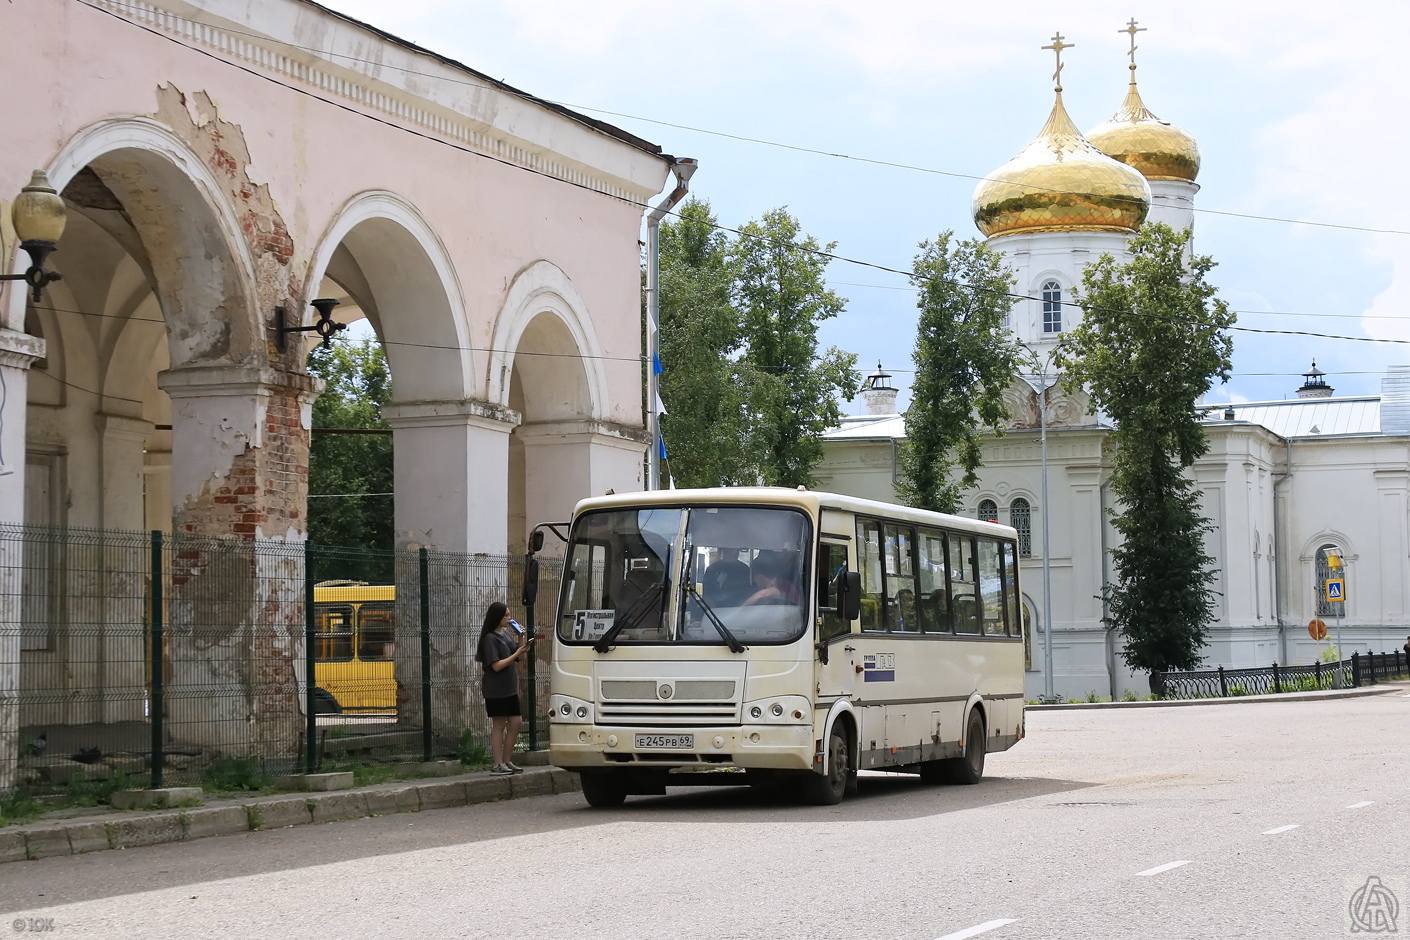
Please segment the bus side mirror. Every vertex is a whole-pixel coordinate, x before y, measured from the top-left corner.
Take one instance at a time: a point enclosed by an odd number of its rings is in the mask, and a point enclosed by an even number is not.
[[[861,608],[861,577],[860,572],[844,571],[839,586],[839,608],[838,612],[844,621],[849,622],[856,620],[860,616]]]
[[[531,555],[527,555],[525,562],[521,602],[524,607],[532,607],[535,602],[538,588],[539,566],[537,559]],[[541,542],[541,533],[535,533],[540,535]]]
[[[544,532],[537,528],[532,531],[529,541],[529,550],[530,554],[535,554],[542,549],[544,541]]]

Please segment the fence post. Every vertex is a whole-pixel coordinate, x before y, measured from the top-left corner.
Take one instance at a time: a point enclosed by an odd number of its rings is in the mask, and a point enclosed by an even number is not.
[[[1359,653],[1353,652],[1351,657],[1352,667],[1352,683],[1353,687],[1361,687],[1361,673],[1359,661]]]
[[[151,619],[151,757],[151,787],[158,788],[163,787],[164,743],[164,686],[163,533],[159,530],[152,530],[150,535]]]
[[[1281,682],[1279,665],[1275,662],[1272,667],[1273,671],[1274,693],[1281,693]]]
[[[1319,658],[1314,664],[1316,684],[1317,689],[1321,690],[1322,670],[1322,664]]]
[[[306,717],[305,740],[305,773],[314,773],[318,766],[317,718],[315,709],[316,701],[316,621],[314,601],[315,595],[315,565],[316,555],[314,544],[306,538],[304,549],[304,571],[305,589],[304,593],[305,647],[305,705]]]
[[[429,762],[432,758],[432,698],[430,676],[431,660],[430,637],[429,560],[428,548],[420,547],[419,554],[420,621],[421,685],[423,731],[423,761]]]
[[[1228,697],[1228,692],[1226,678],[1223,666],[1221,664],[1218,668],[1219,679],[1222,697]]]

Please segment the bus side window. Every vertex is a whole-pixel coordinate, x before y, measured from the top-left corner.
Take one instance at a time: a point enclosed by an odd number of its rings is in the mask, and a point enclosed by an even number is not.
[[[919,615],[923,630],[928,633],[951,633],[949,605],[946,583],[946,553],[943,535],[938,532],[922,530],[918,538],[919,561],[918,565]]]
[[[819,559],[817,573],[817,594],[820,623],[819,640],[824,640],[850,631],[851,625],[837,613],[841,598],[839,587],[842,576],[847,571],[847,545],[823,543],[819,548]]]
[[[977,560],[982,619],[982,632],[986,635],[1005,635],[1002,581],[1002,571],[1000,561],[1000,543],[991,539],[981,538],[977,540],[978,549]]]
[[[350,661],[353,657],[353,608],[343,605],[333,606],[317,605],[315,611],[315,629],[316,633],[315,660],[325,662]]]
[[[887,613],[887,628],[893,632],[920,632],[916,595],[916,583],[914,557],[915,530],[908,526],[886,525],[885,530]]]
[[[857,524],[858,544],[858,561],[862,583],[861,614],[861,626],[864,631],[884,631],[882,616],[884,597],[883,591],[881,527],[878,522],[871,520],[859,520]]]
[[[973,563],[973,542],[971,536],[951,534],[949,538],[951,588],[953,625],[956,633],[969,634],[980,634],[980,620],[978,592]]]
[[[362,661],[388,661],[394,659],[394,629],[393,606],[389,604],[373,603],[363,603],[358,610],[358,659]]]
[[[1009,636],[1019,636],[1023,634],[1021,612],[1021,602],[1018,595],[1018,571],[1015,543],[1005,541],[1002,545],[1004,577],[1004,594]]]

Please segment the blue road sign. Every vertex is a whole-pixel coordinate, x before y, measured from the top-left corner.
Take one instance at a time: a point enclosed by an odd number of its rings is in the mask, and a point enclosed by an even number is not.
[[[1338,602],[1346,600],[1344,579],[1336,578],[1338,579],[1328,579],[1325,583],[1326,600],[1329,602]]]

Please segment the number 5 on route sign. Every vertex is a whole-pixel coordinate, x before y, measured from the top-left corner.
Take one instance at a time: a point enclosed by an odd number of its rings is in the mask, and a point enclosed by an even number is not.
[[[1345,600],[1345,586],[1344,579],[1328,579],[1325,583],[1326,600],[1329,602],[1340,602]]]

